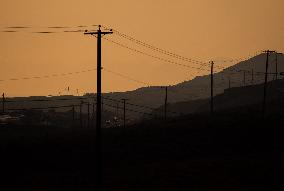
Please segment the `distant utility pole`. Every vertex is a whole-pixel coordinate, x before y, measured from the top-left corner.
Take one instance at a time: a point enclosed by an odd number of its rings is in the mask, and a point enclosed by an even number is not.
[[[252,68],[251,73],[251,84],[254,85],[254,70]]]
[[[230,90],[231,86],[231,79],[229,75],[228,80],[228,84],[229,82],[228,87]]]
[[[275,63],[276,61],[275,65],[276,63],[275,68],[276,72],[275,70],[276,75],[275,76],[277,81],[278,77],[278,56],[280,53],[275,52],[276,58]]]
[[[97,100],[96,119],[96,135],[95,142],[96,162],[96,189],[100,191],[102,188],[102,165],[101,136],[101,120],[102,122],[101,115],[102,114],[101,107],[101,72],[102,68],[101,61],[101,41],[102,35],[113,34],[112,30],[110,31],[104,31],[106,32],[101,31],[101,25],[99,25],[99,27],[98,31],[94,32],[89,32],[87,31],[83,34],[88,35],[96,35],[97,39]]]
[[[119,111],[119,102],[117,102],[116,105],[116,116],[118,119]]]
[[[87,124],[89,129],[90,125],[90,105],[89,101],[87,105],[88,115],[88,124]]]
[[[73,104],[72,109],[72,115],[73,125],[75,121],[75,106]]]
[[[275,51],[274,51],[266,50],[268,51],[264,51],[267,55],[266,61],[266,65],[265,80],[264,86],[263,99],[263,105],[262,110],[263,118],[265,117],[266,107],[266,101],[267,87],[268,75],[268,71],[269,55],[271,53],[275,53]]]
[[[95,101],[93,104],[92,113],[92,117],[94,121],[95,119]]]
[[[246,71],[243,71],[243,85],[245,88],[246,84]]]
[[[164,110],[164,114],[165,122],[167,119],[167,107],[168,93],[168,88],[169,87],[165,86],[165,103]]]
[[[126,101],[129,99],[121,99],[123,100],[124,108],[123,121],[124,119],[124,129],[126,126]]]
[[[80,127],[83,128],[83,119],[81,118],[83,118],[82,114],[83,116],[82,111],[83,101],[81,101],[80,106]]]
[[[2,96],[2,112],[4,115],[5,111],[5,93],[3,93]]]
[[[213,88],[214,84],[213,79],[214,81],[213,76],[213,71],[214,63],[212,60],[211,65],[211,102],[210,109],[211,117],[213,115],[214,105],[213,100],[214,102],[213,98],[214,100],[213,95]]]

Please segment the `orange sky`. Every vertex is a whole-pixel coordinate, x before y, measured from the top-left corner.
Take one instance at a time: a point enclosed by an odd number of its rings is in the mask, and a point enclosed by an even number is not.
[[[9,96],[46,95],[56,95],[70,85],[71,93],[75,93],[77,88],[81,94],[85,92],[96,92],[96,71],[92,72],[55,78],[13,81],[7,79],[23,77],[42,76],[57,73],[66,73],[91,69],[96,67],[96,38],[77,33],[35,34],[30,31],[44,31],[46,26],[71,26],[101,24],[112,27],[124,33],[143,41],[190,58],[205,61],[222,58],[236,58],[243,57],[263,49],[272,49],[284,52],[284,27],[283,23],[284,15],[283,9],[284,5],[284,0],[199,0],[145,0],[141,1],[125,0],[110,0],[106,1],[88,0],[0,0],[0,28],[2,32],[8,26],[30,26],[30,29],[20,29],[20,33],[0,33],[0,79],[6,81],[0,82],[0,92],[4,92]],[[112,70],[154,85],[164,85],[173,84],[190,79],[190,75],[196,75],[196,70],[173,65],[151,58],[143,56],[117,46],[103,40],[103,66]],[[135,83],[109,73],[103,72],[103,92],[131,90],[143,86],[143,84]],[[140,47],[115,35],[108,38],[139,49]],[[169,57],[149,51],[147,52],[165,58]],[[170,58],[168,59],[182,63],[181,61]]]

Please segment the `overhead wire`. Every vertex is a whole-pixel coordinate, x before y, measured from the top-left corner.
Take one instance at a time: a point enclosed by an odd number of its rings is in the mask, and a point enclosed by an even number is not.
[[[6,97],[5,102],[10,103],[25,102],[46,102],[61,101],[68,101],[81,100],[85,100],[90,98],[80,97],[73,97],[71,98],[57,98],[53,99],[55,98],[49,99],[23,99],[19,98],[19,100],[9,100],[11,99],[15,99],[13,98],[7,98]]]
[[[211,71],[201,68],[205,66],[209,63],[206,63],[181,56],[177,54],[164,50],[148,44],[129,36],[122,33],[116,30],[112,30],[118,35],[145,47],[164,54],[184,61],[188,61],[194,63],[198,63],[202,66],[198,68],[183,64],[166,59],[137,50],[128,46],[114,41],[106,38],[104,36],[104,39],[122,47],[153,58],[158,59],[165,62],[185,67],[196,69],[199,71]],[[138,83],[144,84],[149,86],[151,84],[143,82],[139,80],[136,80],[127,76],[106,69],[105,71],[113,74],[118,75],[126,79],[137,82]],[[45,78],[49,78],[50,76],[36,76],[34,77],[17,79],[17,78],[8,79],[13,81],[20,80],[36,79]],[[48,27],[46,28],[55,29],[65,29],[70,27],[56,26],[52,26],[54,27]],[[52,31],[39,31],[38,33],[46,34],[51,33],[56,33]],[[29,27],[10,27],[7,29],[24,29]],[[83,32],[83,30],[73,30],[68,31],[66,30],[62,32]],[[233,62],[242,59],[232,59],[230,60],[222,60],[225,62]],[[249,73],[251,71],[245,70],[239,70],[233,69],[232,71],[240,72],[244,72],[244,71]],[[59,74],[60,76],[69,75],[73,75],[69,73],[67,74]],[[79,28],[83,28],[88,26],[76,26]],[[59,75],[57,74],[53,74],[52,77],[56,77]],[[14,31],[10,30],[6,32],[16,32],[18,31]],[[257,73],[256,72],[256,75],[261,75],[266,73],[261,74]],[[269,74],[268,72],[268,75],[275,75],[275,73]],[[226,68],[224,67],[219,67],[222,68]],[[5,80],[0,80],[0,81],[4,81]]]
[[[125,48],[134,52],[150,57],[154,58],[158,60],[164,61],[164,62],[180,66],[188,68],[196,69],[200,69],[199,68],[191,66],[184,64],[183,64],[173,61],[163,58],[162,58],[158,56],[152,55],[136,49],[132,48],[128,46],[112,40],[105,37],[102,38],[105,39],[107,41],[117,45],[123,48]],[[202,69],[205,71],[209,71],[210,70]]]
[[[89,70],[75,71],[76,72],[61,73],[46,75],[37,76],[29,77],[12,78],[6,80],[4,79],[0,79],[0,82],[9,81],[14,81],[25,80],[40,79],[49,78],[60,77],[64,76],[75,75],[83,73],[92,72],[98,70],[96,69],[87,69]]]
[[[147,43],[130,36],[115,29],[104,26],[101,27],[103,27],[106,29],[112,29],[113,33],[117,35],[124,38],[137,44],[145,47],[163,54],[185,61],[197,64],[201,64],[201,66],[210,66],[210,63],[204,62],[205,61],[200,61],[190,58],[178,55],[178,54],[165,50],[149,44]],[[237,62],[239,61],[248,59],[257,55],[263,51],[258,51],[253,54],[253,56],[251,53],[249,57],[234,59],[227,60],[223,60],[223,62]],[[219,66],[215,66],[215,68],[221,69],[225,69],[226,67]]]
[[[190,68],[195,69],[199,71],[197,74],[201,73],[199,72],[201,71],[205,71],[209,72],[211,70],[201,68],[207,65],[201,65],[199,68],[183,64],[166,59],[156,56],[152,55],[128,46],[118,42],[112,40],[107,38],[104,38],[104,39],[121,47],[128,49],[137,53],[146,55],[146,56],[150,57],[173,64],[181,66]],[[119,32],[119,31],[113,29],[113,30],[115,33],[113,34],[119,34],[122,36],[127,38],[128,39],[141,45],[156,51],[161,52],[179,59],[184,60],[192,60],[190,59],[186,59],[186,57],[183,57],[178,55],[174,53],[169,52],[164,50],[148,44],[138,40],[134,38]],[[238,61],[251,59],[252,57],[245,57],[247,58],[243,58],[231,60],[232,61]],[[215,64],[214,68],[221,69],[227,69],[227,67],[223,67],[217,66]],[[241,72],[244,70],[229,69],[231,70],[229,71]],[[253,56],[254,57],[255,56],[261,51],[257,51]],[[192,75],[191,75],[192,77],[194,76]],[[209,64],[211,63],[206,63]]]
[[[40,33],[44,34],[55,33],[74,32],[84,32],[87,28],[92,27],[96,27],[100,25],[94,24],[90,25],[85,25],[67,26],[58,26],[60,25],[54,26],[15,26],[11,26],[1,27],[0,30],[3,30],[0,32],[14,33],[18,32],[33,33]],[[42,30],[44,29],[51,29],[54,31],[47,30],[49,31]],[[58,30],[60,29],[66,29],[64,30]],[[34,31],[29,31],[31,29]]]
[[[152,111],[159,109],[157,108],[151,107],[143,105],[135,104],[134,104],[130,102],[126,102],[126,105],[128,105],[141,108],[145,109],[154,110]],[[114,99],[108,96],[108,97],[103,96],[102,99],[108,100],[121,103],[125,103],[121,100]],[[174,114],[181,114],[173,111],[172,111],[168,110],[167,112]]]
[[[138,83],[143,84],[149,86],[153,86],[149,83],[147,83],[140,80],[137,80],[133,78],[117,72],[115,72],[104,67],[103,70],[103,71],[116,75],[128,80]]]
[[[89,96],[87,97],[82,97],[66,98],[48,99],[33,99],[9,100],[12,98],[6,98],[5,102],[10,103],[29,102],[45,102],[64,101],[72,101],[77,100],[81,101],[81,105],[87,105],[90,102],[85,102],[81,100],[89,100],[97,97],[93,96]],[[50,109],[56,109],[64,107],[80,106],[80,105],[76,105],[72,104],[74,105],[56,106],[43,107],[35,108],[27,108],[9,109],[6,110],[27,110],[31,109],[31,110]],[[126,105],[129,105],[140,108],[145,109],[153,110],[153,111],[157,109],[157,108],[140,105],[127,102],[126,101]],[[119,100],[108,97],[103,96],[102,99],[105,100],[112,101],[116,102],[123,103],[122,100]],[[138,113],[142,113],[144,112],[140,111],[128,109],[130,111],[132,111]],[[167,112],[171,113],[178,114],[178,113],[170,111]],[[105,102],[102,104],[106,105],[107,103]],[[122,109],[121,107],[120,109]],[[96,102],[95,103],[96,105]]]
[[[144,55],[169,63],[177,65],[194,69],[206,71],[211,71],[208,69],[203,69],[202,67],[209,64],[201,61],[199,61],[179,55],[175,53],[162,49],[149,44],[136,39],[117,30],[113,29],[112,29],[114,33],[137,44],[153,50],[184,61],[188,61],[188,62],[201,64],[201,68],[200,66],[199,68],[190,66],[176,62],[156,56],[140,51],[130,47],[114,41],[106,38],[103,38],[115,44],[120,45],[120,46]],[[78,25],[76,26],[53,26],[39,27],[37,28],[58,29],[79,28],[84,28],[98,26],[100,25]],[[6,27],[6,29],[27,29],[34,28],[36,27],[26,26],[9,26],[11,27]],[[57,33],[59,32],[49,31],[39,31],[34,33],[38,33],[45,34],[53,33]],[[85,30],[65,30],[63,31],[59,31],[62,32],[82,32]],[[225,62],[231,62],[240,60],[242,59],[233,59],[229,60],[222,60]],[[215,68],[224,69],[227,67],[220,67],[215,65]],[[11,31],[3,31],[6,32],[16,32],[18,31],[14,31],[10,30]],[[108,27],[102,26],[106,29],[108,29]]]
[[[128,111],[136,113],[143,114],[147,115],[156,116],[155,114],[144,112],[131,109],[126,108],[125,110]],[[115,108],[116,108],[118,107],[116,106],[111,105],[109,104],[105,104],[104,102],[104,105]],[[119,107],[117,108],[121,109],[123,109],[125,108]]]
[[[113,33],[117,35],[133,42],[137,44],[145,47],[158,52],[164,54],[168,56],[174,57],[174,58],[189,62],[196,64],[198,64],[207,65],[208,63],[200,61],[195,60],[193,59],[178,55],[178,54],[162,49],[149,44],[136,39],[130,36],[118,31],[119,30],[112,29]]]
[[[70,108],[74,106],[81,106],[79,105],[66,105],[62,106],[56,106],[42,107],[22,108],[17,108],[13,109],[15,108],[9,108],[5,110],[12,111],[19,111],[34,110],[40,110],[53,109],[68,108]]]

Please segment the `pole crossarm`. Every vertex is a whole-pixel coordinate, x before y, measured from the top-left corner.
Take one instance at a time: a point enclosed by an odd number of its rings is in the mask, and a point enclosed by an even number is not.
[[[95,35],[99,34],[98,30],[97,32],[86,32],[83,34],[88,35]],[[103,35],[109,34],[113,34],[113,32],[109,31],[111,32],[105,32],[101,31],[100,33]]]
[[[98,31],[90,31],[90,33],[87,29],[84,33],[86,35],[102,35],[113,34],[113,32],[111,28],[109,31],[101,31],[101,25],[97,26],[99,27]]]

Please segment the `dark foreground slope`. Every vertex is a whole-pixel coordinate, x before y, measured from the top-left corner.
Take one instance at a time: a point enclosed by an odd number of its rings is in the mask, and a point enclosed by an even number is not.
[[[284,163],[284,122],[283,115],[279,114],[264,121],[258,118],[258,114],[252,115],[226,112],[218,114],[213,119],[207,116],[189,116],[171,120],[166,123],[159,121],[149,121],[139,125],[125,129],[103,129],[103,178],[104,190],[211,190],[247,190],[262,189],[271,190],[276,187],[281,191],[284,187],[283,177]],[[94,162],[95,158],[93,145],[94,141],[94,129],[59,129],[39,127],[2,127],[0,131],[1,153],[1,187],[7,186],[11,188],[2,190],[15,190],[15,188],[23,190],[94,190]]]

